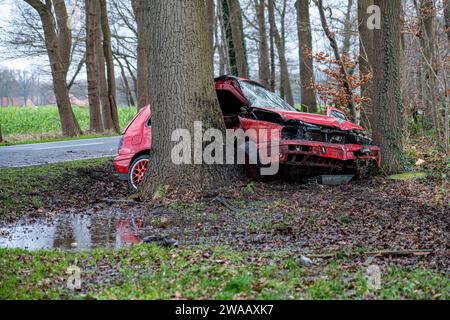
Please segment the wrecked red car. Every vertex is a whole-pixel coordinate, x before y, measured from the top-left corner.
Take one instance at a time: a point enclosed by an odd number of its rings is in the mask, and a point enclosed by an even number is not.
[[[231,76],[223,76],[215,79],[215,87],[227,129],[260,130],[280,129],[280,163],[284,172],[294,176],[311,177],[317,175],[324,175],[343,174],[362,177],[374,169],[379,168],[381,161],[380,149],[373,145],[372,141],[364,132],[363,128],[350,122],[344,112],[335,108],[328,108],[327,115],[312,114],[299,112],[275,94],[256,82]],[[115,160],[115,168],[122,178],[128,180],[131,187],[135,189],[142,180],[147,169],[151,147],[151,114],[150,107],[146,107],[137,115],[124,132],[119,149],[119,155]],[[258,165],[249,166],[252,176],[257,176]],[[251,141],[256,144],[258,149],[259,141]]]

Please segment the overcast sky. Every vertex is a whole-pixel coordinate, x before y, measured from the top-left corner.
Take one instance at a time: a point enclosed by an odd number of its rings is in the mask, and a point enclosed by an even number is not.
[[[25,59],[5,60],[1,58],[0,59],[0,66],[7,67],[11,69],[30,69],[31,67],[31,63]],[[0,0],[0,28],[9,22],[11,9],[13,0]]]

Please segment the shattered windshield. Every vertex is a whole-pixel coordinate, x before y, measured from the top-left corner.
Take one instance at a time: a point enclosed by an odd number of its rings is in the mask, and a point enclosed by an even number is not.
[[[240,86],[246,98],[248,99],[252,106],[256,107],[267,108],[271,108],[280,110],[285,111],[297,111],[291,106],[277,95],[274,93],[258,85],[251,83],[243,81],[239,81]]]

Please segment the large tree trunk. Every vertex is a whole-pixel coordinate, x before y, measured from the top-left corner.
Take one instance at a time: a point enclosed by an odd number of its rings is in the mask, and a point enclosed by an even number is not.
[[[249,76],[248,71],[247,54],[244,34],[243,25],[243,21],[241,9],[240,5],[239,0],[227,0],[228,2],[232,38],[235,51],[236,65],[238,76],[246,78]]]
[[[374,74],[373,100],[374,108],[374,117],[373,133],[375,144],[381,148],[383,169],[387,173],[396,173],[404,170],[403,153],[403,130],[404,124],[402,99],[399,67],[401,59],[400,26],[400,22],[398,18],[401,13],[402,0],[375,0],[374,4],[379,6],[381,10],[382,22],[381,30],[374,30],[374,47],[376,52],[373,64]]]
[[[373,54],[375,53],[373,45],[373,30],[368,29],[367,23],[369,16],[366,9],[373,4],[373,0],[358,0],[358,18],[360,47],[359,58],[359,67],[360,75],[363,75],[373,73],[372,65],[374,58]],[[361,117],[363,126],[368,129],[373,129],[373,106],[372,101],[361,103]],[[369,98],[372,96],[371,92],[372,82],[368,82],[361,86],[361,96]]]
[[[0,124],[0,143],[3,142],[3,134],[2,136],[1,122]]]
[[[149,94],[148,83],[149,79],[148,74],[148,67],[147,62],[148,56],[145,44],[145,32],[144,28],[142,0],[132,0],[132,4],[137,26],[137,36],[138,40],[137,55],[137,77],[136,81],[137,101],[137,106],[138,110],[143,107],[149,104]]]
[[[116,132],[116,133],[120,133],[119,115],[118,114],[116,94],[116,83],[114,67],[114,62],[112,53],[111,40],[111,34],[109,25],[109,21],[107,11],[107,5],[106,0],[100,0],[101,25],[103,37],[103,48],[104,56],[106,64],[106,69],[108,90],[109,110],[105,110],[107,108],[104,108],[104,125],[105,129]]]
[[[294,107],[294,100],[292,91],[292,87],[290,81],[289,72],[286,55],[284,42],[282,36],[284,37],[284,35],[280,33],[275,23],[273,24],[274,32],[275,44],[277,48],[280,64],[280,78],[282,95],[287,102]],[[275,0],[269,0],[269,15],[271,20],[275,21]],[[284,23],[284,21],[281,22]]]
[[[215,91],[213,80],[211,76],[213,67],[210,59],[205,59],[204,53],[208,51],[209,46],[205,16],[205,0],[153,0],[146,3],[144,16],[147,39],[146,43],[150,58],[148,62],[149,66],[152,113],[153,121],[153,143],[148,174],[142,186],[142,194],[149,199],[159,187],[172,187],[183,190],[204,190],[224,184],[226,168],[217,165],[193,164],[175,165],[171,158],[172,148],[177,144],[171,141],[172,134],[178,129],[186,129],[194,138],[194,121],[202,121],[203,131],[214,128],[224,132],[225,127]],[[190,153],[198,157],[202,151],[194,147],[194,152]]]
[[[270,70],[269,53],[267,37],[266,18],[266,0],[259,0],[259,3],[257,3],[257,15],[258,27],[260,35],[259,58],[259,80],[261,84],[268,88],[270,85]]]
[[[312,52],[312,37],[309,7],[309,0],[297,0],[296,4],[297,12],[297,21],[299,44],[300,75],[301,91],[301,104],[308,107],[308,112],[315,113],[318,111],[316,97],[314,90],[310,85],[315,82],[314,75]]]
[[[90,116],[90,132],[103,132],[103,126],[101,114],[100,95],[99,96],[97,59],[96,55],[97,51],[96,49],[97,45],[96,38],[99,26],[97,22],[98,20],[97,0],[85,0],[86,18],[86,66],[87,74],[88,92]]]
[[[81,130],[72,109],[67,82],[67,75],[70,64],[70,60],[72,44],[72,34],[69,28],[67,9],[64,0],[55,0],[47,5],[38,0],[24,0],[38,12],[43,28],[45,40],[45,44],[50,64],[52,77],[53,87],[60,118],[62,131],[63,135],[71,137],[77,136],[81,134]]]

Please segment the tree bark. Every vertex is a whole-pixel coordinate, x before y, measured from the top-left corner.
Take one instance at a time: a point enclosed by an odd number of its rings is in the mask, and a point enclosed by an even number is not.
[[[108,91],[109,109],[105,108],[103,110],[104,122],[104,126],[106,130],[113,131],[120,134],[120,128],[118,112],[117,106],[116,91],[116,83],[111,43],[111,34],[109,25],[109,21],[107,11],[107,5],[106,0],[100,0],[101,25],[103,37],[103,48],[104,56],[106,64],[106,70]]]
[[[377,5],[381,8],[382,25],[380,30],[375,29],[374,34],[374,47],[376,52],[373,64],[374,74],[373,100],[374,110],[374,116],[373,135],[375,144],[381,148],[383,170],[388,174],[400,172],[404,170],[403,154],[403,129],[404,125],[402,95],[401,90],[399,66],[401,59],[401,47],[400,22],[398,18],[401,13],[402,0],[375,0],[373,5]]]
[[[259,58],[259,80],[261,84],[268,88],[270,85],[270,68],[269,53],[267,37],[266,18],[266,0],[260,0],[256,3],[257,7],[257,15],[258,27],[260,35]]]
[[[282,36],[279,31],[275,23],[273,24],[274,31],[274,38],[278,53],[280,64],[280,78],[282,85],[281,84],[282,90],[282,95],[288,104],[294,106],[294,100],[292,91],[292,87],[290,82],[289,71],[287,62],[284,42]],[[269,15],[271,20],[275,21],[275,0],[269,0]]]
[[[97,13],[98,15],[96,0],[85,0],[86,20],[86,64],[87,76],[88,92],[90,116],[90,132],[103,132],[103,126],[101,114],[101,109],[98,82],[98,70],[96,52],[97,54],[96,46],[98,45],[96,41],[96,34],[97,36],[99,26],[97,22]]]
[[[136,81],[137,103],[137,109],[139,110],[143,107],[149,104],[149,85],[148,66],[147,62],[148,56],[145,44],[145,35],[143,11],[143,7],[142,0],[132,0],[132,4],[137,26],[138,47],[137,50],[137,77]],[[144,0],[144,5],[146,1]]]
[[[45,4],[38,0],[23,0],[38,12],[43,28],[46,48],[50,63],[54,93],[59,113],[62,131],[64,136],[72,137],[81,135],[81,130],[72,109],[67,82],[67,75],[70,64],[70,60],[72,44],[72,33],[68,26],[68,18],[67,9],[64,0],[55,0],[52,2],[47,1]]]
[[[248,69],[247,54],[244,34],[243,25],[243,21],[241,9],[240,5],[239,0],[227,0],[229,9],[229,14],[230,20],[233,45],[235,52],[236,63],[237,73],[239,77],[249,78]]]
[[[373,31],[368,28],[367,23],[369,16],[366,9],[373,4],[373,0],[358,0],[358,15],[359,37],[359,70],[361,75],[372,73],[373,74],[372,64],[374,59],[374,55],[375,51],[373,45]],[[362,123],[365,128],[369,129],[373,129],[373,106],[372,101],[361,103],[361,113]],[[372,89],[372,82],[368,82],[361,86],[361,96],[369,98],[372,97],[371,91]]]
[[[297,24],[299,43],[300,76],[301,92],[301,104],[308,107],[308,112],[313,113],[318,113],[315,90],[311,88],[311,83],[315,83],[314,74],[312,52],[312,37],[309,7],[309,0],[297,0],[296,4],[297,12]]]
[[[226,168],[216,165],[194,164],[175,165],[171,158],[172,147],[178,144],[171,141],[171,136],[176,129],[185,129],[194,137],[194,121],[202,121],[203,130],[214,128],[224,132],[225,126],[214,88],[213,80],[211,76],[213,67],[210,59],[204,58],[209,46],[205,16],[205,0],[153,0],[146,2],[144,14],[147,49],[151,58],[148,59],[149,70],[153,126],[153,142],[149,166],[149,172],[141,188],[142,195],[146,198],[151,198],[156,190],[161,187],[173,187],[179,190],[204,190],[223,185],[226,178]]]

